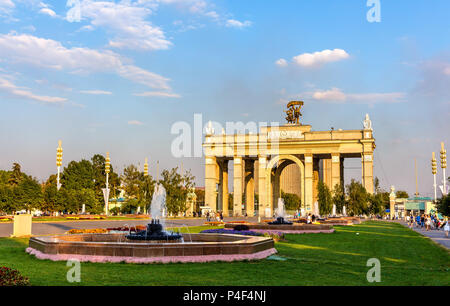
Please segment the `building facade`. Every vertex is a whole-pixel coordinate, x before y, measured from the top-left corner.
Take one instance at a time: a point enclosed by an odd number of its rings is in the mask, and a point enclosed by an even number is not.
[[[312,126],[295,123],[291,123],[281,126],[261,127],[258,134],[250,134],[216,135],[213,130],[209,128],[203,145],[205,154],[205,205],[209,206],[213,211],[223,211],[224,215],[255,215],[255,193],[257,195],[259,215],[271,217],[281,195],[281,189],[286,192],[296,193],[300,196],[302,211],[306,213],[313,212],[314,204],[317,200],[317,184],[321,178],[332,190],[337,183],[343,185],[344,179],[344,158],[360,158],[362,165],[362,182],[368,192],[373,194],[373,154],[375,147],[375,141],[370,120],[367,115],[364,124],[364,128],[360,130],[344,130],[312,131]],[[229,205],[228,179],[233,179],[233,205]],[[230,166],[233,170],[233,177],[229,178]]]

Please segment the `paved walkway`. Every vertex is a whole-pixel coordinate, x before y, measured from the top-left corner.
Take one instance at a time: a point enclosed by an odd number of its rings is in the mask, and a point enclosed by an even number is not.
[[[442,245],[448,249],[450,249],[450,238],[446,238],[444,229],[436,230],[432,230],[426,231],[425,227],[424,229],[415,227],[413,229],[417,232],[421,234]],[[405,226],[409,227],[406,222],[402,221],[395,221]]]
[[[32,234],[36,236],[41,235],[62,234],[71,229],[83,229],[106,228],[112,228],[127,225],[131,226],[140,225],[145,225],[150,221],[146,220],[119,220],[115,221],[105,220],[99,220],[95,221],[82,221],[40,222],[34,222],[32,225]],[[206,222],[206,218],[197,218],[195,219],[191,218],[189,219],[172,219],[166,220],[166,226],[171,227],[198,226],[202,225]],[[4,224],[0,224],[0,237],[10,237],[13,232],[13,223],[6,223]],[[245,220],[253,222],[257,220],[256,218],[224,218],[224,221],[239,220]]]

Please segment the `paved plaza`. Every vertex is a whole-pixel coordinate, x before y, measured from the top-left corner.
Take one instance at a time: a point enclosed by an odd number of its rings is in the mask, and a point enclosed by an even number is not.
[[[438,230],[431,230],[427,231],[425,230],[427,229],[423,228],[414,227],[413,229],[417,232],[429,238],[437,243],[442,245],[448,249],[450,249],[450,238],[446,238],[444,229]],[[398,222],[407,227],[409,227],[406,222],[402,221],[398,221]]]

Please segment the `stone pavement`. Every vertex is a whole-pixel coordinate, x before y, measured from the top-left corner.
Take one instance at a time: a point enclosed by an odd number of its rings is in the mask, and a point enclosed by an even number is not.
[[[448,249],[450,249],[450,238],[446,238],[444,229],[436,230],[432,230],[426,231],[425,228],[421,229],[423,228],[414,227],[413,229],[417,232],[421,234],[442,245]],[[407,223],[403,221],[395,221],[403,225],[408,227]]]
[[[32,234],[36,236],[41,235],[62,234],[71,229],[83,229],[106,228],[112,228],[127,225],[131,226],[140,225],[146,225],[150,220],[118,220],[114,221],[106,220],[98,220],[96,221],[82,221],[38,222],[34,222],[32,225]],[[207,220],[204,218],[191,218],[189,219],[170,219],[166,220],[166,226],[171,227],[200,226],[204,224]],[[0,237],[9,237],[13,232],[13,223],[0,224]],[[238,220],[245,220],[253,222],[256,221],[256,218],[224,218],[225,221]]]

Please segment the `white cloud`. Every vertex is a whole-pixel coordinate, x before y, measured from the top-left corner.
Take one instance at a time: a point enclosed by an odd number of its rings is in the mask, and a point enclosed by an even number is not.
[[[138,93],[134,94],[135,96],[146,97],[154,97],[171,98],[181,98],[181,96],[179,94],[167,92],[144,92],[142,93]]]
[[[128,121],[128,124],[131,125],[136,125],[140,126],[144,125],[144,123],[140,121],[136,120],[135,120]]]
[[[288,64],[286,60],[282,58],[278,60],[274,63],[280,67],[284,67],[288,66]]]
[[[0,16],[5,15],[7,15],[11,13],[11,12],[15,7],[14,3],[10,0],[0,0]]]
[[[112,95],[112,92],[100,90],[83,90],[79,92],[85,94],[98,95]]]
[[[248,27],[252,25],[252,22],[248,21],[246,21],[242,22],[234,19],[230,19],[226,21],[226,25],[227,27],[242,28]]]
[[[333,50],[325,50],[313,53],[304,53],[293,58],[293,61],[297,64],[304,67],[308,67],[317,66],[325,63],[334,62],[342,60],[349,58],[349,54],[345,50],[339,49],[335,49]]]
[[[17,86],[11,81],[4,77],[0,76],[0,90],[6,92],[15,97],[20,98],[29,99],[40,102],[51,104],[62,104],[68,100],[65,98],[58,97],[44,96],[36,95],[26,88]]]
[[[49,39],[45,39],[25,34],[17,35],[11,34],[0,34],[0,57],[4,59],[8,59],[13,62],[21,62],[36,66],[59,70],[67,70],[73,73],[86,73],[111,72],[137,83],[145,85],[152,88],[167,90],[171,88],[168,84],[169,79],[136,66],[124,63],[121,56],[111,51],[102,51],[86,48],[74,47],[69,49],[63,46],[60,42]]]
[[[97,27],[103,27],[113,33],[114,37],[109,43],[110,47],[139,50],[156,50],[167,49],[173,44],[166,39],[163,31],[158,27],[151,24],[146,18],[152,14],[154,5],[149,8],[149,6],[135,6],[139,3],[134,3],[123,1],[119,3],[102,1],[98,2],[87,0],[83,0],[80,7],[83,19],[90,20],[91,25]]]
[[[46,7],[41,9],[40,8],[39,13],[51,16],[51,17],[55,17],[57,16],[55,12],[51,9]]]
[[[316,100],[327,100],[340,101],[344,101],[348,98],[347,97],[341,90],[337,88],[332,88],[334,89],[323,91],[317,91],[313,93],[312,98]]]
[[[310,93],[310,95],[314,100],[323,101],[342,103],[347,103],[345,102],[354,103],[366,104],[385,103],[399,103],[404,102],[405,94],[400,92],[386,93],[345,93],[338,88],[333,88],[330,90],[320,91],[320,90]]]

